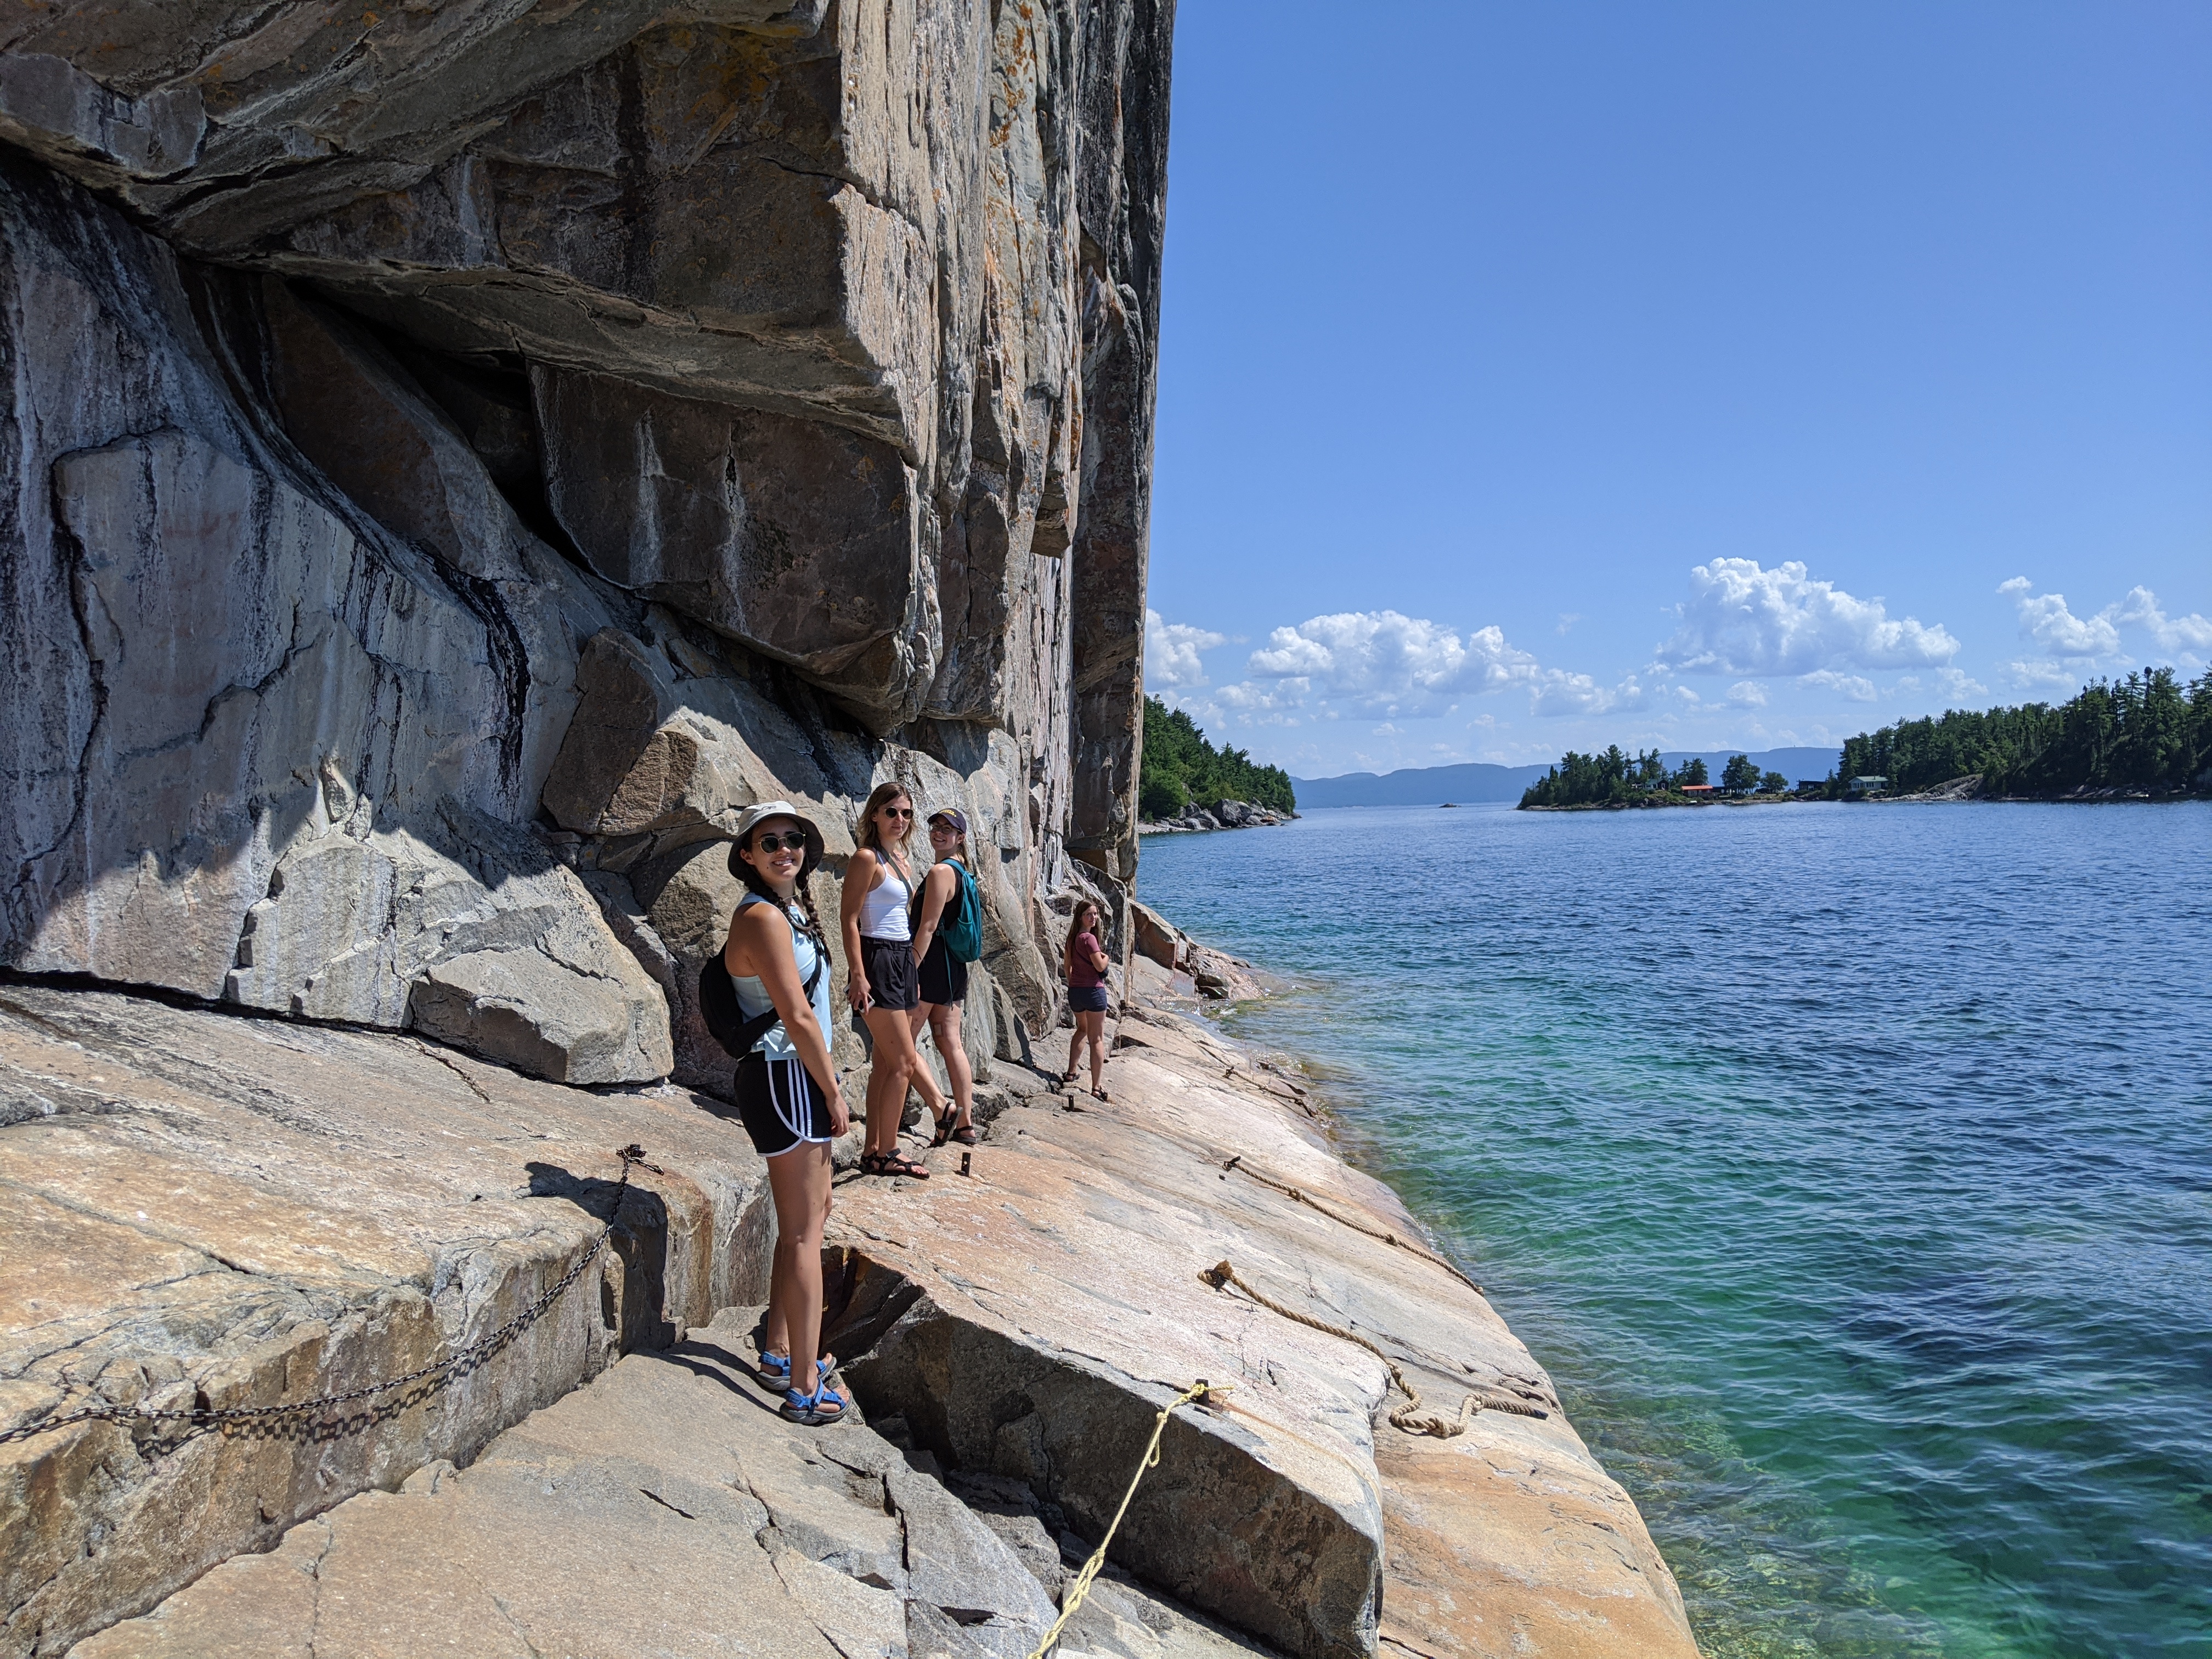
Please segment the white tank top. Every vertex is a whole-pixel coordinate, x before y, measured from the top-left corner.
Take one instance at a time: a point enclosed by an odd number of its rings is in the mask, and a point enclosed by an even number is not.
[[[883,878],[864,896],[859,919],[859,929],[863,937],[899,942],[910,941],[912,936],[908,916],[911,889],[884,853],[878,848],[876,854]]]

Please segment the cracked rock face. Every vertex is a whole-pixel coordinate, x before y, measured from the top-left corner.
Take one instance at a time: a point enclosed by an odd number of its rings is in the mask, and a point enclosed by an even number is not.
[[[167,1408],[276,1406],[387,1380],[448,1356],[512,1320],[580,1259],[611,1218],[613,1249],[496,1357],[443,1383],[380,1396],[374,1418],[319,1413],[324,1430],[186,1433],[169,1425],[92,1422],[0,1447],[0,1654],[60,1655],[81,1637],[147,1608],[230,1555],[273,1547],[287,1528],[357,1491],[394,1486],[430,1459],[467,1461],[497,1432],[605,1369],[622,1349],[664,1345],[720,1307],[763,1295],[771,1223],[763,1168],[708,1102],[681,1095],[592,1093],[533,1080],[409,1038],[231,1017],[112,994],[0,986],[0,1188],[8,1197],[0,1261],[0,1422],[10,1425],[98,1401]],[[617,1147],[635,1138],[678,1176],[639,1170],[616,1212]]]
[[[794,1429],[775,1416],[751,1374],[749,1310],[726,1315],[662,1354],[629,1356],[597,1381],[501,1436],[465,1470],[433,1462],[392,1492],[364,1493],[293,1529],[271,1553],[234,1559],[151,1612],[80,1643],[76,1659],[179,1659],[220,1651],[275,1656],[456,1650],[478,1654],[625,1653],[719,1656],[734,1650],[789,1659],[1026,1659],[1057,1615],[1054,1598],[1067,1575],[1054,1548],[1038,1570],[999,1534],[1003,1517],[970,1507],[945,1486],[927,1455],[910,1455],[857,1422],[827,1430]],[[1101,1583],[1057,1650],[1069,1659],[1218,1659],[1265,1652],[1122,1578]]]
[[[0,21],[0,621],[20,646],[0,672],[0,764],[16,806],[0,832],[0,965],[154,986],[303,1017],[417,1029],[540,1076],[596,1085],[709,1073],[685,987],[710,943],[662,939],[641,892],[762,798],[802,802],[842,860],[858,799],[890,775],[969,813],[988,915],[978,1015],[1006,1053],[1059,1012],[1048,931],[1054,897],[1080,885],[1117,901],[1134,872],[1133,787],[1170,14],[1144,0],[981,9],[944,0],[610,0],[520,7],[476,0],[346,13],[287,0],[36,0]]]
[[[899,1414],[909,1435],[976,1489],[1032,1493],[1083,1540],[1097,1540],[1115,1513],[1160,1407],[1201,1377],[1223,1390],[1206,1407],[1178,1410],[1111,1546],[1110,1559],[1186,1604],[1304,1659],[1408,1653],[1467,1659],[1504,1654],[1694,1656],[1678,1590],[1631,1502],[1573,1433],[1546,1375],[1475,1288],[1412,1243],[1419,1232],[1385,1188],[1339,1163],[1304,1107],[1304,1090],[1196,1024],[1153,1007],[1118,1024],[1106,1103],[1036,1093],[994,1117],[969,1176],[844,1188],[827,1233],[843,1265],[830,1284],[831,1346],[864,1407]],[[1332,1328],[1355,1331],[1389,1352],[1431,1410],[1452,1418],[1468,1395],[1541,1410],[1540,1418],[1484,1407],[1449,1438],[1408,1432],[1388,1420],[1400,1400],[1381,1359]],[[1222,1260],[1317,1328],[1205,1276]]]

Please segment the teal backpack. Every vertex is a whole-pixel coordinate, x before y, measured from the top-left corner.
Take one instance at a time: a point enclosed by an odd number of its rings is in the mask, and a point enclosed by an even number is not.
[[[951,958],[964,963],[974,963],[980,957],[981,946],[981,896],[972,875],[964,865],[956,860],[951,863],[956,875],[956,894],[940,915],[939,929]]]

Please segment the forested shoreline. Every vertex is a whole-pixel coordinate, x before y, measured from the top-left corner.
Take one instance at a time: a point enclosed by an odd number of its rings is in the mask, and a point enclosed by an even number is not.
[[[1178,817],[1189,805],[1210,807],[1222,801],[1249,802],[1286,815],[1296,811],[1293,785],[1282,768],[1254,764],[1246,751],[1225,745],[1217,750],[1186,713],[1167,708],[1157,696],[1146,696],[1139,798],[1139,811],[1148,821]]]
[[[1977,779],[1970,793],[1981,798],[2049,799],[2112,793],[2157,797],[2212,793],[2212,670],[2185,684],[2172,668],[2147,668],[2118,681],[2095,680],[2063,704],[2033,703],[1976,711],[1954,710],[1861,733],[1844,741],[1838,766],[1818,789],[1801,789],[1790,799],[1842,799],[1872,792],[1867,781],[1879,780],[1878,793],[1896,797]],[[1700,805],[1718,797],[1781,799],[1790,789],[1779,773],[1759,774],[1743,754],[1732,757],[1717,785],[1710,787],[1701,759],[1670,772],[1655,750],[1631,757],[1615,744],[1602,753],[1569,752],[1521,799],[1522,808],[1648,807]]]
[[[2118,681],[2094,681],[2063,704],[2033,703],[1906,720],[1847,739],[1829,793],[1841,796],[1857,777],[1883,776],[1890,793],[1911,793],[1978,775],[1984,796],[2047,798],[2105,790],[2162,794],[2212,793],[2212,670],[2185,685],[2172,668],[2146,669]]]

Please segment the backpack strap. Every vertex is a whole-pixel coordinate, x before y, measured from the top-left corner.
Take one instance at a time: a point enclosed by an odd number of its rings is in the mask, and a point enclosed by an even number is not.
[[[917,878],[908,883],[910,895],[908,915],[910,936],[918,930],[925,902],[928,881],[937,870],[949,864],[956,870],[959,867],[955,860],[941,860],[920,873]],[[961,896],[957,876],[955,893],[940,911],[939,927],[940,932],[944,929],[951,913],[951,906]]]
[[[745,1017],[738,1001],[735,986],[720,950],[702,963],[700,978],[700,1002],[702,1021],[720,1045],[734,1058],[744,1059],[771,1029],[781,1024],[781,1015],[772,1007],[760,1015]],[[803,997],[811,1005],[825,969],[827,953],[818,942],[813,942],[817,962],[804,984]],[[751,895],[745,902],[769,902]]]

